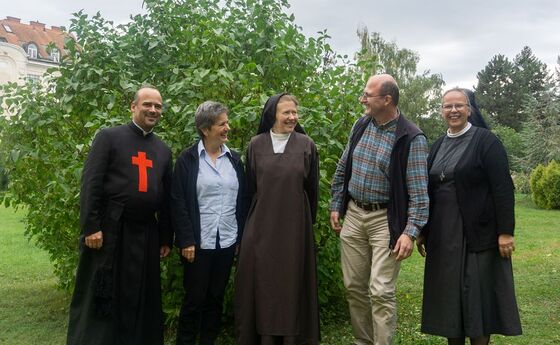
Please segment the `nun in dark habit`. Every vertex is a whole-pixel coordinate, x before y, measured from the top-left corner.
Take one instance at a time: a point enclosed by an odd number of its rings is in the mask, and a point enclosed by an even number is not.
[[[264,107],[257,135],[250,142],[247,153],[246,170],[251,203],[241,244],[236,280],[235,297],[236,344],[249,345],[257,344],[262,345],[276,344],[287,345],[316,345],[320,340],[316,264],[316,253],[312,226],[315,221],[318,201],[318,158],[316,146],[298,123],[297,100],[289,94],[278,94],[269,98]]]
[[[464,345],[468,336],[472,345],[488,345],[492,334],[517,335],[522,334],[514,287],[511,257],[515,249],[514,238],[514,190],[505,149],[497,137],[489,130],[476,104],[472,91],[454,87],[444,93],[442,103],[442,116],[448,127],[447,133],[441,137],[433,144],[428,158],[430,207],[429,221],[417,239],[418,251],[426,257],[421,332],[446,337],[449,345]]]

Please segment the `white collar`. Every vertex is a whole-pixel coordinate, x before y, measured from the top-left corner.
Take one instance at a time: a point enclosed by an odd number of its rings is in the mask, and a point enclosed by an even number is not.
[[[469,122],[467,122],[467,125],[460,131],[456,133],[451,133],[449,129],[447,129],[447,137],[451,138],[455,138],[461,136],[467,132],[472,126],[473,125]]]
[[[290,137],[291,133],[276,133],[272,131],[272,128],[270,131],[271,136],[276,139],[279,140],[285,140]]]
[[[153,132],[153,128],[149,131],[147,132],[141,127],[133,120],[132,119],[133,124],[142,131],[142,132],[144,136],[148,135],[148,134]]]
[[[206,153],[206,150],[204,146],[203,141],[204,140],[200,139],[198,144],[197,149],[199,156],[200,157],[203,151],[204,152]],[[221,145],[221,154],[217,157],[220,157],[225,154],[227,153],[231,154],[230,151],[230,150],[226,145],[225,143]]]

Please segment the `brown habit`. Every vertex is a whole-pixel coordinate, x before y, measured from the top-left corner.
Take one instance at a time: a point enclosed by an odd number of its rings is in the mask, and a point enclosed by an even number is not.
[[[252,199],[242,241],[236,279],[235,300],[235,316],[237,336],[237,344],[249,345],[256,344],[266,344],[272,341],[284,344],[317,344],[319,339],[319,325],[315,249],[313,230],[317,207],[318,187],[318,159],[315,144],[306,135],[293,131],[283,153],[274,154],[270,133],[266,132],[254,137],[249,146],[247,156],[247,172]]]

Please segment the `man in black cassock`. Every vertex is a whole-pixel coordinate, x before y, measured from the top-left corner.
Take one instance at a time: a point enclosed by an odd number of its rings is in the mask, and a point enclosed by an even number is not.
[[[136,93],[131,105],[132,121],[128,124],[101,130],[95,138],[84,167],[82,179],[80,220],[81,224],[80,255],[73,297],[71,301],[67,345],[163,345],[163,314],[161,304],[160,271],[160,258],[169,255],[172,239],[172,233],[168,211],[172,169],[171,151],[152,131],[160,119],[162,110],[162,99],[158,90],[151,86],[142,86]]]

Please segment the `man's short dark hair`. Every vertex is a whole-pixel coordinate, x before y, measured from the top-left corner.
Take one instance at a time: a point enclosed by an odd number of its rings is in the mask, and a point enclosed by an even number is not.
[[[391,81],[386,81],[381,84],[380,90],[380,94],[385,95],[390,95],[392,98],[394,106],[398,106],[399,98],[399,90],[398,86],[395,82]]]
[[[144,83],[138,88],[134,95],[133,102],[135,104],[137,104],[139,96],[139,92],[143,89],[151,89],[155,90],[159,92],[159,90],[154,86],[150,84],[146,83]]]

